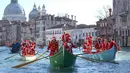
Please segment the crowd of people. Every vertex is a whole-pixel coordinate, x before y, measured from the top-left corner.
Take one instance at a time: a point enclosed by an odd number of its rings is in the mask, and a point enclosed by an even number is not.
[[[36,52],[35,49],[36,45],[35,42],[34,42],[30,40],[25,40],[21,43],[22,47],[21,45],[22,56],[34,56]]]
[[[108,40],[103,38],[97,37],[96,42],[94,45],[92,39],[93,38],[89,35],[87,34],[89,33],[86,33],[87,37],[86,35],[86,39],[84,43],[83,44],[83,51],[88,54],[98,53],[103,51],[111,49],[114,45],[117,49],[119,52],[120,48],[119,45],[117,45],[115,41],[112,39],[111,38],[110,42],[106,41]],[[92,43],[94,46],[94,47],[96,50],[96,52],[92,52]]]
[[[34,42],[30,40],[25,40],[21,43],[17,42],[19,41],[14,41],[13,43],[9,43],[9,41],[6,42],[6,46],[11,47],[10,49],[11,53],[19,53],[23,56],[34,56],[36,51],[35,50],[36,45],[35,42]],[[21,50],[22,53],[20,53]]]
[[[62,44],[63,46],[68,52],[73,53],[72,48],[76,48],[76,47],[72,42],[70,38],[71,37],[70,34],[64,32],[62,36]],[[57,53],[59,48],[58,41],[57,41],[55,36],[53,36],[52,40],[49,44],[47,50],[48,48],[48,52],[50,49],[50,56],[52,56],[56,53]]]
[[[98,37],[96,40],[96,43],[93,43],[92,36],[90,36],[87,32],[86,34],[86,38],[83,44],[82,43],[83,51],[84,53],[91,54],[97,53],[107,50],[111,49],[114,45],[117,49],[119,51],[120,49],[118,45],[117,46],[115,42],[112,38],[109,43],[107,40],[107,39],[102,38]],[[7,41],[6,44],[8,46],[12,48],[13,49],[10,49],[12,53],[18,53],[21,49],[22,53],[22,56],[31,56],[35,55],[36,51],[35,50],[36,45],[35,42],[34,42],[30,40],[25,40],[20,44],[19,42],[15,41],[11,44]],[[73,53],[72,48],[77,48],[77,46],[73,44],[72,39],[71,41],[71,37],[69,33],[64,32],[61,37],[62,37],[61,40],[62,38],[62,43],[61,43],[63,47],[64,48],[70,53],[72,54]],[[50,54],[48,55],[52,56],[58,52],[59,47],[60,47],[58,42],[55,36],[53,36],[51,41],[48,46],[47,50],[50,51]],[[93,49],[92,46],[93,44],[96,50],[96,52],[93,52],[92,49]]]
[[[83,51],[84,53],[91,54],[99,53],[100,52],[111,49],[114,45],[116,47],[119,52],[120,48],[115,42],[112,38],[109,43],[107,40],[107,39],[102,38],[98,37],[96,40],[96,43],[93,43],[92,36],[90,36],[87,32],[86,34],[86,38],[83,44],[82,43]],[[72,48],[76,48],[77,46],[73,44],[70,37],[71,37],[70,34],[64,32],[62,35],[62,44],[63,46],[68,52],[73,53]],[[52,56],[56,53],[58,52],[58,48],[59,48],[57,40],[56,42],[56,37],[53,36],[53,40],[49,43],[48,50],[50,50],[50,56]],[[93,53],[92,48],[93,50],[92,45],[94,45],[94,47],[96,50],[96,52],[94,52]],[[55,40],[55,44],[54,42]]]

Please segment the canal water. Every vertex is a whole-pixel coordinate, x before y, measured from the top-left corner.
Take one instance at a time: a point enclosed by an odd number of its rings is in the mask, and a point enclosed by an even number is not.
[[[77,57],[76,63],[73,67],[69,68],[61,69],[55,69],[50,66],[49,59],[46,58],[35,62],[17,69],[15,68],[11,68],[11,67],[24,62],[25,61],[22,61],[20,56],[18,55],[15,56],[9,59],[5,60],[4,59],[12,55],[13,54],[10,54],[9,48],[5,47],[0,47],[0,73],[130,73],[130,49],[129,47],[121,48],[122,49],[121,51],[117,53],[115,61],[116,60],[120,64],[116,64],[104,62],[91,62],[81,58]],[[39,54],[45,51],[46,50],[46,46],[44,49],[41,49],[37,48],[37,50]],[[80,52],[78,49],[73,49],[75,55],[76,54]],[[47,56],[49,54],[47,53],[43,56]]]

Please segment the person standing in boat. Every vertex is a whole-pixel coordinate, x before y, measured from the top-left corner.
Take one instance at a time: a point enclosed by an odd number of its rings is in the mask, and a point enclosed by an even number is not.
[[[70,40],[70,34],[69,33],[65,33],[65,31],[62,35],[62,41],[63,43],[71,41]]]
[[[11,53],[18,53],[20,50],[21,44],[19,42],[15,41],[14,41],[12,45],[9,46],[13,49],[10,49]]]
[[[90,36],[87,32],[86,34],[86,40],[88,40],[88,42],[91,46],[92,49],[92,36]]]
[[[59,48],[58,41],[55,39],[57,38],[53,36],[52,40],[49,44],[47,50],[49,51],[50,49],[50,56],[52,56],[56,53],[58,52],[58,46]]]
[[[64,45],[64,47],[69,53],[73,54],[72,48],[77,48],[77,46],[75,46],[71,40],[68,40],[68,42],[64,42],[63,47]]]
[[[65,33],[65,31],[62,36],[62,40],[63,46],[68,52],[73,53],[72,50],[72,48],[77,48],[72,42],[70,38],[70,34],[69,33]]]

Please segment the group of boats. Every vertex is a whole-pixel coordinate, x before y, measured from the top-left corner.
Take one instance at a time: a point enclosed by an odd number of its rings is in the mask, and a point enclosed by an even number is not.
[[[92,61],[96,61],[94,60],[99,61],[110,62],[114,62],[114,61],[116,54],[117,51],[115,46],[114,46],[109,50],[107,50],[100,53],[94,54],[87,54],[83,52],[81,54],[77,55],[71,54],[66,50],[64,49],[66,48],[61,47],[59,52],[53,56],[51,57],[50,58],[50,64],[54,67],[62,68],[69,67],[73,66],[75,63],[77,57],[79,57]]]
[[[115,46],[114,46],[110,49],[99,53],[93,54],[87,54],[82,51],[81,53],[76,55],[77,54],[72,54],[67,51],[64,47],[60,47],[59,51],[57,52],[59,53],[57,53],[52,56],[47,56],[49,57],[51,66],[55,68],[65,68],[74,66],[75,62],[76,62],[76,58],[79,57],[83,58],[89,61],[99,61],[110,62],[114,61],[116,54],[117,51]],[[42,55],[46,53],[45,52],[43,53],[37,57],[35,56],[37,55],[33,56],[25,56],[27,57],[23,56],[22,57],[23,59],[29,62],[21,64],[20,64],[16,66],[12,67],[15,68],[17,68],[25,65],[36,61],[40,59],[39,57],[44,56]]]

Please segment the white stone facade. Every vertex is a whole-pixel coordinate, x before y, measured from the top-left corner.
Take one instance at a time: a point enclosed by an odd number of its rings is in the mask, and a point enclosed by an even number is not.
[[[63,30],[63,28],[57,28],[53,29],[55,28],[50,29],[46,29],[46,44],[50,43],[48,42],[51,41],[53,36],[55,36],[59,42],[60,43],[61,43],[61,39],[63,32],[66,32],[70,34],[72,42],[76,44],[80,41],[78,40],[82,40],[82,44],[83,42],[84,41],[86,37],[86,33],[87,33],[92,36],[92,40],[95,41],[95,40],[97,36],[96,37],[96,32],[95,27],[89,27],[91,28],[86,28],[80,29],[74,28],[76,29]]]
[[[45,23],[44,25],[42,20],[38,20],[40,21],[36,21],[36,43],[39,44],[46,42],[45,41]]]
[[[57,28],[55,29],[47,29],[46,32],[46,45],[48,45],[50,41],[51,41],[53,36],[55,36],[59,43],[60,45],[62,36],[63,31],[62,28]]]

